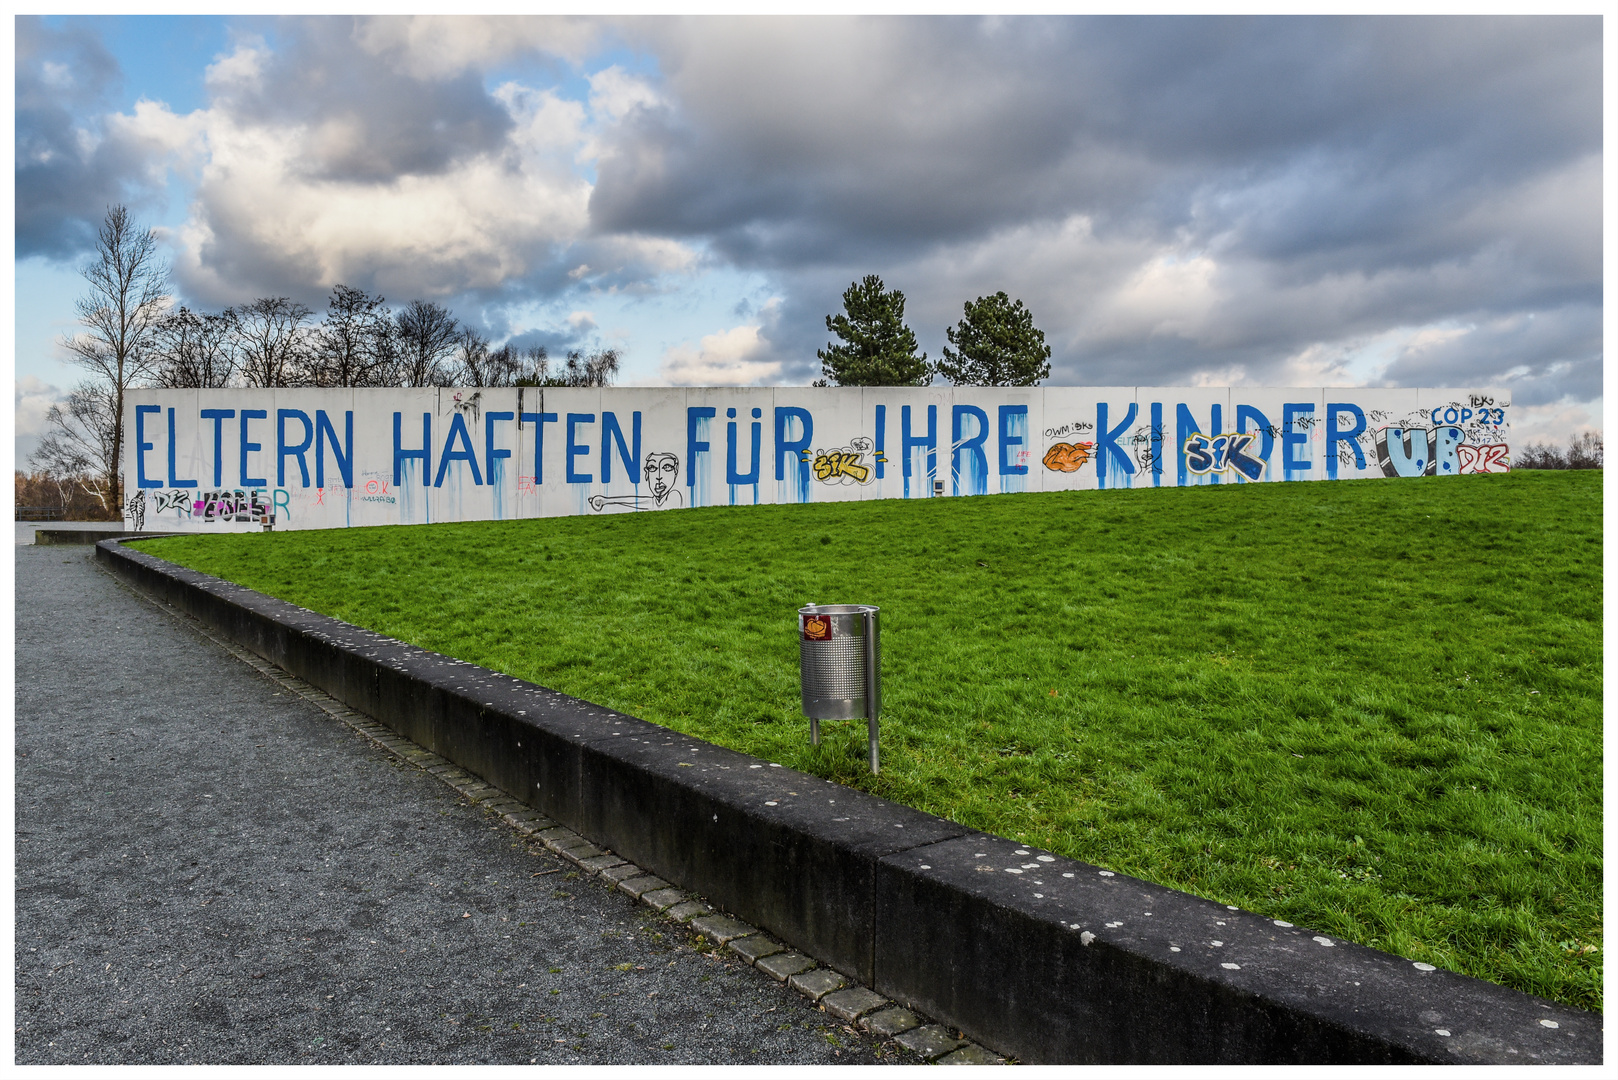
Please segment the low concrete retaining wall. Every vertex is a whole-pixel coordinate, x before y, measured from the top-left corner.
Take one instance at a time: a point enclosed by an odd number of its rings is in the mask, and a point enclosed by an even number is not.
[[[390,639],[104,540],[96,556],[123,579],[638,865],[717,904],[880,992],[940,1019],[990,1047],[1029,1062],[1342,1063],[1599,1063],[1603,1052],[1603,1018],[1059,857],[684,735],[538,686]]]
[[[40,546],[97,544],[110,538],[124,539],[138,537],[154,537],[168,534],[157,532],[143,532],[100,529],[79,529],[68,527],[40,528],[35,530],[34,543]]]

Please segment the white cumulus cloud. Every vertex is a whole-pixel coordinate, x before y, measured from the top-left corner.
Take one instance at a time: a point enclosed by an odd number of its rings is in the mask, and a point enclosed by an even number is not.
[[[27,458],[37,447],[46,430],[45,416],[51,406],[67,396],[60,388],[32,375],[24,375],[16,380],[14,386],[14,441],[15,467],[20,470],[31,471]]]
[[[181,119],[162,106],[144,102],[121,126],[131,134],[179,151],[206,142],[190,217],[177,233],[176,271],[190,293],[219,304],[343,283],[379,288],[391,295],[441,297],[497,286],[530,274],[585,231],[590,186],[571,166],[585,119],[582,105],[508,84],[494,94],[513,122],[508,135],[492,149],[455,158],[444,168],[377,176],[327,170],[361,134],[356,116],[339,111],[302,118],[238,106],[227,93],[209,107]],[[239,83],[258,79],[255,47],[247,46],[248,58],[215,64],[216,86],[228,75]]]
[[[733,386],[766,385],[778,379],[782,366],[780,361],[767,359],[768,343],[762,336],[758,325],[742,325],[702,337],[696,346],[684,341],[666,351],[660,365],[660,374],[667,385],[706,386]]]

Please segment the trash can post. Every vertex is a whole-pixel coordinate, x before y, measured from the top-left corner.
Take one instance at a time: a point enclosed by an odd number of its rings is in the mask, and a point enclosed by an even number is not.
[[[864,655],[869,760],[872,775],[879,775],[879,734],[880,690],[878,643],[877,609],[871,608],[864,613],[865,632]]]

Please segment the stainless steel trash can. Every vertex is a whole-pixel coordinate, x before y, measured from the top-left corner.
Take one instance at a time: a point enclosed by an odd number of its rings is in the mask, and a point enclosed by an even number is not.
[[[881,706],[879,608],[868,605],[810,605],[799,609],[800,675],[803,712],[811,721],[811,742],[819,744],[819,720],[866,718],[871,772],[877,774],[879,767],[879,744],[878,721]]]

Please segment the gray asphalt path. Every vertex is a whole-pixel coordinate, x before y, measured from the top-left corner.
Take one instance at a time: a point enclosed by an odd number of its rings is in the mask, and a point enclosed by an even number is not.
[[[420,770],[401,764],[310,704],[260,676],[186,625],[130,593],[93,565],[92,548],[16,546],[16,1063],[849,1063],[896,1060],[893,1050],[852,1032],[761,972],[698,947],[692,935],[619,894],[584,879]]]

